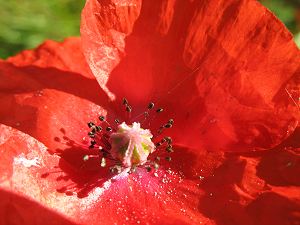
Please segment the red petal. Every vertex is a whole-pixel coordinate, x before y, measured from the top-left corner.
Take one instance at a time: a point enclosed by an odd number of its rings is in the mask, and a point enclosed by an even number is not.
[[[100,218],[103,223],[109,223],[126,221],[126,217],[133,223],[138,221],[152,221],[156,223],[163,221],[171,223],[175,220],[187,223],[195,223],[200,220],[209,221],[189,205],[177,198],[172,198],[170,203],[163,207],[161,198],[167,198],[166,188],[170,185],[157,186],[162,182],[142,171],[144,175],[141,179],[135,175],[131,178],[133,183],[137,178],[144,182],[150,182],[155,185],[160,197],[148,208],[148,203],[138,204],[140,200],[146,197],[145,195],[130,194],[129,182],[121,177],[119,182],[114,182],[106,177],[110,174],[105,170],[101,172],[98,161],[94,161],[85,166],[82,159],[87,152],[86,147],[88,143],[84,139],[87,135],[86,121],[95,120],[99,114],[106,114],[105,110],[98,105],[110,107],[105,96],[98,87],[96,81],[87,78],[79,74],[54,68],[47,68],[47,65],[41,66],[31,66],[21,65],[15,66],[6,62],[0,62],[1,95],[0,102],[1,106],[0,115],[1,129],[0,150],[2,156],[0,160],[0,180],[1,190],[11,191],[11,195],[19,194],[30,202],[34,200],[40,204],[42,210],[47,211],[49,208],[57,213],[58,219],[63,215],[76,222],[84,223],[97,224]],[[38,210],[30,216],[27,210],[20,208],[19,218],[28,222],[32,222],[39,212]],[[128,204],[128,213],[120,217],[116,212],[118,201]],[[132,184],[133,193],[140,193],[142,188],[146,187],[146,183],[141,184],[138,182]],[[12,205],[23,205],[22,199],[12,198]],[[15,212],[11,210],[9,214],[4,216],[4,220],[9,220]],[[115,197],[115,204],[107,205],[108,200]],[[137,208],[137,218],[130,209]],[[147,199],[152,200],[154,193],[153,186],[150,190],[153,194]],[[113,190],[117,190],[124,195],[115,195]],[[123,196],[127,193],[131,195],[128,201]],[[166,212],[165,217],[161,217],[161,208]],[[45,214],[41,218],[46,219],[49,214]],[[145,208],[148,216],[144,218]],[[174,181],[178,180],[178,176],[174,176]],[[7,207],[7,201],[1,207]],[[104,208],[108,206],[107,210],[98,210]],[[182,208],[182,214],[177,213]],[[105,197],[103,191],[108,192]],[[196,202],[192,202],[195,208]],[[189,186],[185,184],[185,189]]]
[[[72,72],[79,73],[89,78],[93,78],[83,55],[81,45],[81,38],[67,38],[64,42],[60,43],[48,40],[36,49],[32,50],[26,50],[15,56],[8,58],[7,61],[12,63],[17,66],[35,66],[44,68],[51,67],[57,68],[61,70],[64,70]]]
[[[143,169],[139,169],[137,173],[130,175],[126,172],[111,179],[105,179],[101,173],[95,174],[73,165],[66,165],[65,161],[57,156],[49,154],[45,146],[30,136],[3,125],[1,127],[2,138],[0,148],[1,153],[4,157],[0,159],[1,188],[20,194],[26,198],[36,200],[45,210],[50,208],[60,215],[61,214],[76,222],[86,224],[99,224],[99,220],[105,224],[111,224],[125,222],[129,224],[146,223],[157,224],[155,223],[173,224],[177,221],[183,224],[197,224],[201,221],[207,224],[215,224],[197,211],[197,199],[191,199],[201,193],[195,183],[180,178],[178,173],[173,171],[169,174],[164,171],[158,171],[157,177]],[[37,215],[28,216],[27,211],[21,208],[20,213],[21,219],[28,218],[30,223]],[[17,205],[19,200],[14,198],[12,204]],[[11,216],[5,214],[5,218]],[[76,170],[78,174],[76,179]],[[9,212],[13,214],[14,210]],[[82,195],[85,191],[86,195]]]
[[[42,224],[53,225],[60,224],[69,225],[74,224],[60,215],[59,215],[51,210],[46,208],[38,203],[13,193],[2,190],[0,190],[0,196],[1,200],[0,205],[0,224],[6,225],[11,224],[17,225],[26,224]]]
[[[119,223],[134,224],[138,223],[145,224],[212,224],[224,224],[236,225],[240,224],[283,225],[293,224],[299,221],[300,203],[299,192],[300,180],[288,179],[283,178],[288,173],[299,174],[299,156],[294,153],[285,151],[283,146],[271,152],[261,152],[243,155],[235,154],[222,155],[222,154],[203,152],[198,156],[184,148],[177,148],[171,164],[171,169],[166,171],[167,165],[162,165],[162,169],[148,174],[144,169],[138,169],[136,173],[129,175],[125,172],[110,179],[100,180],[104,176],[100,173],[91,173],[77,167],[68,166],[57,156],[50,156],[43,144],[23,133],[2,125],[1,130],[2,137],[0,145],[1,156],[0,161],[1,189],[12,191],[21,194],[24,198],[32,199],[39,202],[41,211],[52,209],[58,216],[62,214],[69,219],[84,224],[110,224]],[[30,213],[23,208],[19,208],[18,217],[29,222],[34,221],[35,217],[50,219],[51,214],[38,215],[39,210]],[[12,198],[10,205],[19,206],[25,200]],[[286,169],[285,174],[277,173],[268,174],[268,171],[280,168]],[[7,208],[9,214],[2,215],[8,220],[16,212],[11,208]],[[270,160],[280,159],[275,166]],[[277,180],[284,179],[279,183],[273,182],[275,175]],[[36,157],[38,164],[31,163]],[[74,175],[76,170],[80,181]],[[35,202],[29,205],[34,208]],[[282,157],[283,153],[288,157]],[[84,191],[87,195],[81,195]]]
[[[299,95],[299,72],[295,73],[299,66],[299,52],[292,40],[292,36],[278,19],[260,4],[252,0],[238,1],[234,0],[184,1],[146,1],[132,0],[128,1],[116,0],[101,2],[94,0],[88,0],[82,15],[82,24],[81,31],[85,55],[92,71],[101,85],[106,91],[106,87],[119,98],[128,97],[134,106],[141,108],[148,101],[153,100],[169,109],[177,124],[174,128],[177,142],[188,146],[203,147],[210,150],[241,151],[257,149],[267,149],[281,142],[294,130],[297,124],[296,115],[299,109],[295,105],[296,100],[292,100],[287,82],[293,79],[295,96]]]
[[[46,146],[52,150],[65,146],[66,142],[70,139],[76,140],[77,142],[82,142],[82,138],[87,136],[88,128],[86,123],[90,121],[95,121],[100,114],[106,114],[106,111],[100,106],[105,104],[107,98],[94,79],[89,79],[78,74],[59,70],[54,68],[41,68],[33,66],[20,68],[4,62],[0,62],[1,95],[0,102],[1,106],[0,113],[0,122],[20,130],[30,135],[43,142]]]

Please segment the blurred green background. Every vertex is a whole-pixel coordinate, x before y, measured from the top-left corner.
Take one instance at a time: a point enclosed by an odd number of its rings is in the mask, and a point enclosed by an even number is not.
[[[80,14],[82,8],[83,8],[85,0],[0,0],[0,58],[6,58],[24,49],[34,48],[46,39],[51,39],[60,41],[69,36],[79,36]],[[277,15],[286,25],[294,35],[298,46],[300,45],[300,0],[261,0],[261,2]]]

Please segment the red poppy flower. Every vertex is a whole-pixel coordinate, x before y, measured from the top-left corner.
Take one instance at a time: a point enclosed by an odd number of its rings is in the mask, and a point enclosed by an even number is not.
[[[48,41],[35,50],[27,51],[0,63],[0,134],[0,196],[0,224],[216,224],[277,225],[300,224],[300,192],[299,130],[297,126],[299,118],[299,52],[292,40],[292,36],[272,14],[254,0],[161,1],[113,0],[106,1],[88,0],[82,14],[82,39],[72,37],[61,43]],[[112,176],[106,168],[102,168],[98,159],[83,162],[83,156],[95,150],[88,150],[87,122],[96,120],[100,114],[110,119],[125,119],[121,99],[126,96],[132,107],[132,118],[144,111],[150,101],[165,110],[151,121],[150,131],[155,134],[157,127],[172,117],[175,122],[173,128],[167,131],[173,138],[172,162],[162,161],[158,171],[148,172],[140,167],[132,174],[125,172]]]

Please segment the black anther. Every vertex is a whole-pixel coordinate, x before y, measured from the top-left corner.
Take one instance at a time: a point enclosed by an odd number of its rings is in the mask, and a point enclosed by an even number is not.
[[[106,120],[105,119],[105,117],[103,116],[99,116],[99,120],[102,121]]]
[[[123,98],[123,105],[127,105],[128,104],[128,100],[125,98]]]
[[[152,102],[150,102],[148,106],[148,109],[153,109],[154,107],[154,103]]]
[[[168,145],[168,147],[166,149],[167,152],[173,152],[173,150],[172,145]]]
[[[172,124],[168,123],[163,126],[166,128],[171,128],[172,126]]]
[[[172,124],[173,125],[174,124],[174,120],[172,119],[171,118],[168,122],[168,124]]]
[[[93,122],[89,122],[88,125],[89,128],[93,127],[95,124]]]
[[[159,108],[155,111],[158,113],[162,112],[163,110],[163,108]]]
[[[131,106],[127,105],[126,107],[126,111],[129,112],[133,111],[132,110]]]

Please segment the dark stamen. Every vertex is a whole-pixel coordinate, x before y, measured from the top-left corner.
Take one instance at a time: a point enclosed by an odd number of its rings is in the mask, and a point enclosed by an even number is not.
[[[129,105],[126,106],[126,111],[129,112],[133,111],[132,110],[132,107]]]
[[[91,132],[96,133],[96,129],[97,131],[96,126],[92,126],[94,127],[91,127]]]
[[[120,123],[119,119],[115,119],[115,121],[118,125]]]
[[[150,102],[148,106],[148,108],[149,110],[154,108],[154,103],[152,102]]]
[[[118,165],[114,165],[116,166],[110,167],[110,172],[113,173],[119,173],[117,174],[121,173],[122,167]]]
[[[101,167],[105,167],[106,165],[106,160],[103,156],[101,160],[101,165],[100,163]]]
[[[89,132],[88,135],[90,138],[95,138],[95,133],[93,132]]]
[[[106,127],[106,131],[108,131],[108,132],[112,131],[112,128],[110,127]]]
[[[93,127],[95,124],[93,122],[89,122],[88,125],[89,128]]]
[[[150,166],[146,166],[147,173],[148,172],[152,171],[151,170],[151,167]]]
[[[94,141],[93,139],[91,142],[91,145],[95,145],[96,143],[95,139]]]
[[[89,132],[88,133],[89,136],[95,135],[95,132],[91,131]]]
[[[168,147],[166,149],[167,152],[173,152],[173,150],[172,145],[168,145]]]
[[[130,174],[136,172],[136,168],[137,170],[136,165],[133,165],[129,172]]]
[[[105,117],[103,116],[99,116],[99,120],[102,121],[106,120],[105,119]]]
[[[96,126],[96,131],[101,131],[102,129],[102,127],[100,126]]]
[[[165,137],[164,139],[169,145],[173,142],[172,141],[171,137]]]
[[[169,156],[168,155],[165,159],[168,161],[171,161],[171,157]]]
[[[159,108],[155,111],[158,113],[162,112],[163,110],[163,108]]]
[[[174,124],[174,120],[172,119],[171,118],[168,122],[168,124],[174,125],[172,124]]]
[[[123,105],[127,105],[128,104],[128,100],[125,98],[123,98]]]
[[[162,144],[163,143],[159,142],[155,144],[157,148],[158,147],[162,145]]]
[[[166,128],[171,128],[172,126],[172,124],[168,123],[163,126]]]

